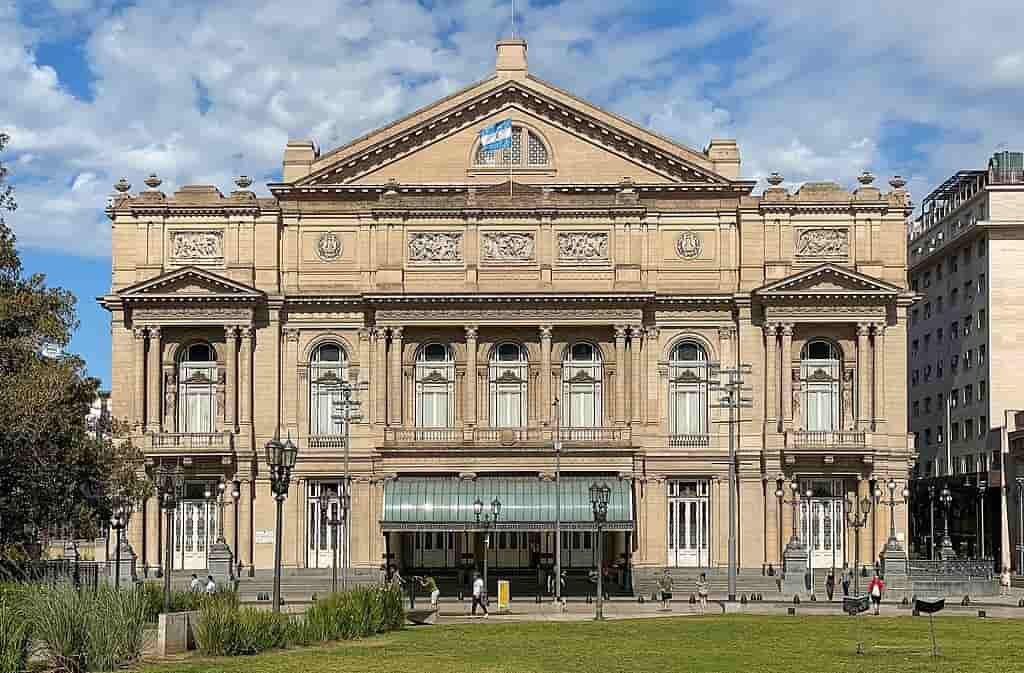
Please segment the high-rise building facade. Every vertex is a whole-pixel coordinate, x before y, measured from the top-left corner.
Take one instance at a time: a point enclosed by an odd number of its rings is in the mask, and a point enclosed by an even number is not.
[[[353,566],[376,567],[384,558],[401,567],[448,569],[481,561],[485,551],[473,504],[502,503],[489,555],[492,566],[523,569],[550,562],[555,548],[555,448],[559,446],[561,557],[565,568],[586,570],[599,562],[588,488],[594,482],[611,488],[603,561],[652,570],[668,566],[721,567],[727,560],[730,428],[736,431],[738,560],[745,569],[776,565],[792,532],[791,511],[775,491],[800,486],[796,536],[809,544],[814,567],[853,565],[854,532],[844,524],[845,500],[869,495],[875,481],[907,478],[913,454],[906,426],[906,313],[913,296],[906,284],[906,220],[911,202],[898,177],[882,192],[866,172],[853,193],[827,181],[787,190],[777,174],[760,194],[741,176],[739,147],[733,140],[712,140],[702,152],[685,147],[575,97],[527,72],[525,41],[499,42],[496,71],[486,79],[333,151],[321,153],[310,140],[287,143],[282,180],[258,198],[244,177],[227,197],[211,186],[186,186],[167,196],[154,176],[138,194],[122,182],[108,209],[113,228],[113,285],[102,301],[113,317],[114,415],[130,419],[152,469],[173,462],[186,470],[185,502],[175,513],[174,567],[203,567],[214,534],[214,508],[201,498],[206,484],[221,477],[242,482],[241,499],[226,515],[227,538],[246,567],[268,568],[273,560],[274,511],[263,447],[275,437],[292,440],[300,449],[284,513],[284,564],[297,569],[330,565],[330,531],[319,511],[321,491],[349,491],[351,514],[337,534]],[[155,498],[132,518],[130,536],[144,566],[161,565],[164,534]],[[751,402],[731,423],[715,388],[719,369],[742,369]],[[871,562],[889,535],[889,512],[879,507],[860,535],[862,559]],[[491,152],[479,147],[479,131],[505,119],[514,126],[510,149]],[[353,384],[360,417],[347,424],[338,414],[345,383]],[[897,506],[898,536],[906,533],[906,507]]]

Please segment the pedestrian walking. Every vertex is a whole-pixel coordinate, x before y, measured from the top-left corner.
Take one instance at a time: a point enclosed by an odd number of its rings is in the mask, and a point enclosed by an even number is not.
[[[207,582],[205,589],[205,594],[213,594],[217,592],[217,585],[212,575],[208,575]]]
[[[850,593],[850,588],[852,571],[850,572],[843,572],[842,575],[841,584],[844,598],[849,597]]]
[[[197,593],[201,593],[203,590],[203,583],[194,572],[191,576],[191,580],[189,586],[190,592]]]
[[[472,587],[472,615],[476,616],[476,610],[478,606],[482,609],[484,618],[488,618],[489,614],[487,606],[486,593],[483,580],[478,573],[474,572],[474,579]]]
[[[709,591],[709,585],[705,573],[701,573],[697,582],[696,587],[698,598],[698,606],[699,614],[704,615],[706,610]]]
[[[1000,596],[1009,596],[1011,593],[1012,580],[1010,571],[1008,567],[1004,567],[1000,577]]]
[[[874,614],[878,616],[881,601],[885,590],[885,586],[884,582],[876,571],[868,586],[868,592],[874,607]]]
[[[440,594],[440,591],[435,579],[430,576],[420,578],[420,583],[426,590],[430,597],[430,602],[431,608],[436,610],[438,607],[438,602]]]
[[[669,610],[670,602],[672,598],[673,583],[673,579],[668,568],[665,568],[663,574],[658,580],[658,585],[660,596],[662,610]]]
[[[828,601],[832,601],[835,588],[835,578],[834,571],[830,569],[827,575],[825,585],[826,593]]]

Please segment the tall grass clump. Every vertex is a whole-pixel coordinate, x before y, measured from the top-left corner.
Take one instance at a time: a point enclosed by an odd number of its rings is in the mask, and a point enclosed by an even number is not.
[[[29,630],[36,651],[48,669],[73,673],[92,671],[108,671],[131,664],[140,658],[144,644],[147,604],[145,592],[139,587],[118,590],[108,585],[101,585],[95,590],[80,590],[67,583],[50,585],[41,584],[25,587],[23,601],[17,611]]]
[[[163,584],[159,582],[144,582],[141,586],[145,596],[147,607],[147,622],[156,623],[160,614],[163,612],[164,600]],[[181,590],[175,590],[171,592],[170,612],[196,611],[200,609],[207,594],[200,592]]]
[[[296,642],[301,642],[300,633],[288,615],[274,613],[251,607],[240,608],[235,593],[213,595],[203,601],[195,633],[198,649],[204,654],[212,656],[231,656],[255,654],[270,649],[285,648]]]
[[[0,596],[0,673],[20,673],[27,669],[29,650],[29,639],[30,635],[28,622],[9,604],[4,591]]]

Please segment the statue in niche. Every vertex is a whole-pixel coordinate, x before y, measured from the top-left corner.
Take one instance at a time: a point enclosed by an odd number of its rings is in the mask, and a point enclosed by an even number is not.
[[[845,370],[843,374],[842,391],[842,408],[843,427],[847,430],[854,430],[852,413],[853,407],[853,378],[854,374],[853,370]]]
[[[176,379],[174,371],[166,371],[163,378],[165,407],[164,415],[170,419],[174,413],[176,393]]]

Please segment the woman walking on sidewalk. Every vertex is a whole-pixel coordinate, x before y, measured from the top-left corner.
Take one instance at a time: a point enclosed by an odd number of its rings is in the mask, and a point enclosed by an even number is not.
[[[879,616],[879,609],[881,600],[885,590],[885,586],[884,582],[876,571],[868,586],[868,592],[874,607],[874,614]]]
[[[1012,578],[1008,567],[1004,567],[1000,577],[1000,596],[1010,596],[1011,594]]]
[[[696,585],[698,600],[698,604],[699,614],[704,615],[706,610],[709,590],[709,585],[705,573],[701,573]]]

